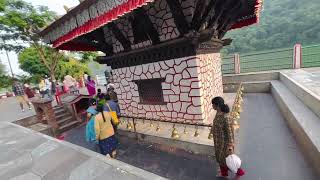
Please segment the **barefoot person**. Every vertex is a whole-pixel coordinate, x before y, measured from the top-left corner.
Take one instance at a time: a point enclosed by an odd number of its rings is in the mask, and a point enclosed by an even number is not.
[[[103,110],[103,105],[98,105],[97,108],[98,113],[95,117],[95,128],[96,138],[99,142],[100,150],[101,154],[106,155],[110,154],[109,155],[113,158],[115,158],[116,152],[116,150],[118,143],[117,139],[115,137],[114,129],[112,125],[111,118],[110,114],[107,112]]]
[[[226,157],[234,152],[234,134],[228,114],[230,110],[227,104],[225,104],[224,99],[221,97],[216,97],[212,99],[212,103],[213,109],[217,111],[217,113],[213,122],[212,131],[212,132],[214,136],[214,141],[215,157],[220,167],[220,171],[217,175],[217,177],[227,177],[228,175],[228,170],[229,170],[226,164]],[[240,168],[239,167],[237,175],[238,177],[244,175],[244,171]]]
[[[22,111],[24,112],[25,110],[23,104],[24,102],[29,108],[30,111],[31,109],[31,107],[28,99],[26,95],[25,94],[24,88],[22,84],[21,84],[16,80],[15,79],[12,87],[12,89],[13,91],[16,97],[16,98],[20,105]]]

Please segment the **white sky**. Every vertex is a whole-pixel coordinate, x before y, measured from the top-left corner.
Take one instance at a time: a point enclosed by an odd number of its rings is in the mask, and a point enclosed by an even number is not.
[[[48,6],[50,10],[57,12],[60,16],[61,15],[65,14],[65,9],[64,11],[63,5],[65,5],[69,7],[73,7],[79,4],[79,0],[26,0],[24,1],[29,2],[36,6],[39,5],[41,5]],[[14,74],[22,74],[23,72],[19,67],[17,56],[14,52],[9,52],[9,56],[12,67]],[[7,58],[5,53],[4,51],[0,51],[0,61],[7,66],[7,70],[9,74],[10,71]]]

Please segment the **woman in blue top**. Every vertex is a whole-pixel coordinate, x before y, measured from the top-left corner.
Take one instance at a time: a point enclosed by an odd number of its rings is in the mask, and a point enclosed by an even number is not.
[[[89,144],[91,150],[96,150],[97,152],[97,145],[95,129],[94,124],[95,124],[94,119],[96,114],[98,113],[96,109],[96,100],[94,99],[90,99],[89,104],[89,108],[85,111],[87,111],[87,116],[88,122],[86,126],[86,141],[88,142],[88,146]]]

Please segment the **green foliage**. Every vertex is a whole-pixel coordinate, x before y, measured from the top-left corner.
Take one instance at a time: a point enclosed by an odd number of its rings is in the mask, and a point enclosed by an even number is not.
[[[80,79],[83,75],[85,72],[89,72],[89,68],[88,68],[87,64],[79,62],[79,61],[73,58],[69,58],[69,61],[67,62],[62,62],[61,64],[61,68],[59,73],[60,73],[58,77],[61,79],[66,75],[70,75],[77,79]]]
[[[37,82],[45,75],[50,75],[50,73],[47,67],[43,64],[41,62],[39,54],[36,48],[34,47],[29,47],[31,48],[26,48],[19,53],[18,58],[20,66],[20,68],[26,72],[28,72],[32,77],[30,81],[33,82]],[[54,73],[54,75],[58,80],[63,78],[64,76],[69,74],[70,75],[77,78],[81,77],[84,73],[89,71],[87,64],[79,62],[79,61],[71,57],[64,55],[63,54],[58,61],[57,67]],[[49,47],[45,47],[44,52],[45,56],[50,57],[53,50]]]
[[[6,69],[5,65],[0,62],[0,75],[2,75],[6,74]]]
[[[23,71],[27,72],[32,76],[37,74],[38,75],[42,76],[47,75],[49,74],[48,70],[45,66],[45,65],[41,63],[39,55],[35,47],[29,47],[31,48],[26,48],[21,51],[18,55],[18,59],[20,67]],[[47,51],[46,51],[47,53],[49,52]]]
[[[81,61],[83,63],[87,63],[95,59],[97,59],[95,58],[99,55],[95,52],[84,52],[80,54],[82,55],[80,62]]]
[[[223,52],[231,53],[238,52],[242,53],[256,51],[279,48],[292,47],[296,43],[300,43],[304,45],[319,44],[320,40],[320,28],[319,24],[320,14],[320,5],[319,0],[266,0],[264,3],[264,8],[260,18],[260,24],[241,29],[234,30],[227,33],[226,37],[234,39],[231,45],[226,48]]]
[[[11,86],[12,84],[12,78],[10,76],[2,74],[1,76],[0,74],[0,88],[7,88]]]
[[[53,21],[56,13],[49,11],[48,8],[43,6],[35,7],[28,3],[22,0],[0,0],[0,39],[7,42],[0,42],[0,49],[18,52],[23,48],[26,43],[28,44],[40,41],[36,33],[37,33],[49,23]]]

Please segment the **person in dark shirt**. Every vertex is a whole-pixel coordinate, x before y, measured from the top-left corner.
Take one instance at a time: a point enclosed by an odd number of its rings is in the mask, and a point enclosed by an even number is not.
[[[24,88],[23,85],[16,80],[15,79],[12,87],[12,89],[13,91],[16,97],[16,98],[20,105],[22,112],[26,111],[24,109],[23,103],[27,104],[27,105],[29,108],[30,111],[31,109],[30,103],[26,95],[25,94]]]
[[[102,93],[101,89],[98,89],[97,91],[97,95],[95,96],[96,102],[97,104],[101,104],[104,105],[105,103],[105,97],[104,99],[105,95],[106,94]]]
[[[28,99],[30,99],[34,97],[35,96],[33,91],[28,84],[25,84],[24,87],[25,94],[27,95]]]

